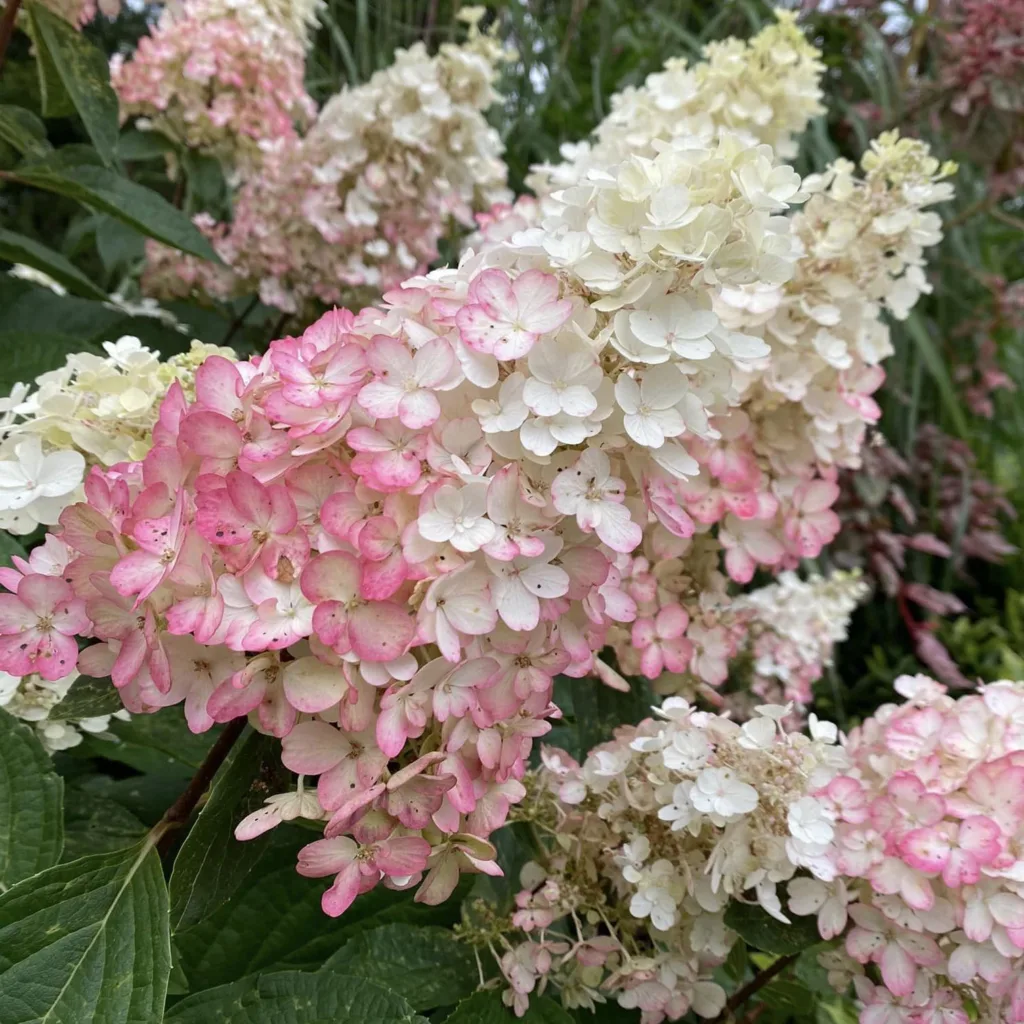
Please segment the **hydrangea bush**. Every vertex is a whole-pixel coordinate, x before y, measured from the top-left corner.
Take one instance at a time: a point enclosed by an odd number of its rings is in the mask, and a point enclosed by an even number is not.
[[[784,11],[748,37],[687,44],[691,57],[638,64],[604,105],[602,51],[593,58],[594,109],[608,115],[523,174],[510,117],[538,95],[561,103],[575,23],[557,61],[535,33],[546,12],[408,5],[399,41],[380,30],[391,14],[359,5],[191,0],[169,5],[108,60],[93,44],[118,27],[25,0],[0,14],[0,61],[38,58],[43,117],[67,117],[78,137],[57,153],[32,110],[0,110],[0,181],[12,194],[47,189],[90,209],[57,250],[3,228],[2,322],[44,324],[35,358],[15,348],[0,417],[0,807],[0,1019],[195,1020],[361,1020],[542,1021],[691,1019],[937,1024],[1024,1022],[1019,732],[1024,683],[973,681],[937,641],[933,616],[962,611],[967,565],[1014,558],[999,529],[1009,503],[976,473],[973,448],[917,421],[925,373],[947,400],[962,380],[968,406],[993,420],[994,391],[1013,392],[991,337],[974,373],[947,372],[928,331],[948,297],[932,287],[932,254],[961,244],[958,215],[942,221],[957,165],[892,123],[831,143],[827,86],[845,82],[820,13],[801,23]],[[960,694],[924,676],[900,675],[880,707],[846,679],[869,595],[871,617],[899,611],[919,657]],[[962,54],[947,80],[963,84],[970,50],[1005,46],[970,4],[942,52]],[[911,402],[912,466],[876,433]],[[985,107],[1013,59],[974,72],[967,110]],[[976,339],[1011,322],[1002,312],[968,322]],[[907,76],[926,67],[916,34],[904,47]],[[921,574],[917,555],[948,559],[944,579]],[[732,27],[728,5],[700,40]]]

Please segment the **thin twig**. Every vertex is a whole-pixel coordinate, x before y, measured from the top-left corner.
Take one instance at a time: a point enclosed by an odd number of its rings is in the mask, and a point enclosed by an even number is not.
[[[2,71],[6,57],[6,52],[13,35],[16,18],[21,4],[21,0],[8,0],[7,4],[0,19],[0,71]]]
[[[165,813],[152,832],[159,837],[157,841],[157,851],[162,854],[166,854],[175,831],[186,823],[235,743],[246,727],[247,719],[243,716],[230,722],[210,749],[199,768],[182,793]]]
[[[234,319],[229,326],[227,331],[221,342],[221,346],[227,346],[234,335],[240,328],[259,301],[259,296],[255,295],[245,307]]]
[[[744,1003],[794,962],[797,958],[797,954],[789,954],[779,958],[772,965],[760,972],[749,982],[741,988],[730,998],[721,1014],[715,1019],[714,1024],[725,1024]]]

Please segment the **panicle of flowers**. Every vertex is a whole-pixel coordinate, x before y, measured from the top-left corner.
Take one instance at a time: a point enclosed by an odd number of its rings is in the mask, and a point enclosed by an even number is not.
[[[798,706],[808,706],[812,700],[812,686],[832,664],[835,647],[847,639],[850,619],[855,609],[866,597],[870,588],[858,572],[836,572],[827,577],[815,575],[803,581],[794,571],[780,573],[778,581],[738,597],[734,606],[739,616],[750,611],[748,648],[752,659],[751,691],[763,699],[779,697]]]
[[[884,705],[850,735],[846,750],[852,766],[815,793],[833,820],[834,834],[824,858],[832,871],[790,881],[788,907],[793,914],[816,914],[820,933],[826,940],[842,935],[848,962],[859,974],[854,978],[863,1024],[933,1024],[967,1024],[971,1020],[1017,1024],[1024,1021],[1024,683],[1004,681],[979,686],[977,692],[953,700],[944,686],[924,676],[902,676],[894,684],[904,703]]]
[[[88,465],[109,466],[142,458],[151,446],[151,434],[161,399],[176,380],[190,393],[195,369],[213,352],[235,358],[232,350],[193,341],[190,351],[161,362],[159,353],[144,347],[137,338],[126,336],[113,343],[104,342],[105,357],[86,352],[70,354],[61,368],[39,375],[34,388],[19,383],[8,397],[0,400],[0,528],[16,534],[29,534],[40,524],[55,525],[63,508],[83,498],[82,482]]]
[[[151,246],[144,286],[156,295],[181,295],[183,288],[220,297],[257,291],[264,302],[292,312],[315,302],[356,306],[370,302],[415,273],[423,273],[438,254],[438,243],[454,225],[472,226],[474,213],[508,197],[501,141],[482,113],[498,99],[494,86],[497,65],[508,56],[492,34],[480,32],[475,24],[483,9],[463,10],[470,23],[468,40],[460,45],[445,43],[433,57],[421,42],[396,53],[394,63],[360,86],[343,90],[328,102],[304,138],[285,137],[265,146],[260,174],[247,181],[235,197],[232,224],[200,223],[232,272],[227,278],[219,268]]]
[[[820,82],[825,69],[820,53],[798,29],[795,13],[779,9],[775,13],[777,20],[747,41],[732,38],[706,44],[702,52],[703,60],[691,66],[684,58],[668,59],[662,71],[650,75],[642,86],[627,88],[611,97],[611,110],[595,131],[595,141],[563,146],[564,163],[536,166],[526,183],[540,196],[583,180],[590,170],[620,161],[626,154],[653,157],[661,143],[674,138],[692,136],[708,140],[724,129],[738,135],[749,145],[769,144],[780,160],[792,159],[797,153],[796,140],[811,119],[824,112]]]
[[[790,707],[765,704],[743,727],[723,716],[699,711],[679,698],[668,698],[653,719],[617,729],[613,741],[594,747],[581,767],[561,750],[543,748],[541,769],[529,781],[530,796],[513,814],[528,822],[542,841],[546,856],[525,868],[513,916],[490,944],[509,987],[504,1000],[522,1016],[532,994],[554,986],[566,1007],[588,1007],[612,998],[624,1008],[641,1010],[644,1024],[681,1019],[690,1009],[703,1017],[715,1017],[723,1010],[727,995],[712,976],[738,938],[725,921],[728,909],[737,902],[755,904],[785,923],[778,887],[802,868],[817,876],[833,837],[834,810],[821,792],[848,764],[835,727],[812,719],[811,737],[781,727]],[[479,931],[467,920],[460,933],[468,941],[479,941]]]
[[[556,223],[520,244],[494,248],[391,291],[378,308],[330,312],[298,338],[278,339],[264,355],[240,364],[212,354],[195,373],[195,401],[173,383],[161,407],[151,449],[140,462],[93,470],[85,481],[86,501],[63,511],[56,571],[9,579],[0,631],[0,670],[55,679],[76,668],[78,635],[100,640],[81,654],[82,672],[112,678],[131,712],[182,702],[193,730],[248,714],[283,741],[283,763],[301,775],[315,775],[327,836],[300,856],[301,872],[336,876],[323,905],[340,914],[358,893],[377,884],[420,885],[419,900],[443,900],[463,869],[496,871],[486,838],[523,792],[521,781],[532,739],[547,732],[553,676],[559,672],[623,682],[595,658],[611,626],[636,616],[615,562],[640,547],[646,529],[684,540],[694,531],[675,494],[697,464],[675,440],[685,433],[715,439],[710,413],[725,397],[751,343],[719,325],[706,294],[718,281],[788,273],[783,197],[765,199],[766,155],[724,135],[710,148],[673,146],[652,162],[628,161],[599,186],[567,197],[564,222],[582,225],[568,241]],[[295,794],[240,830],[246,835],[295,811]],[[800,183],[793,172],[770,187],[792,199]],[[649,212],[661,225],[642,228]]]
[[[931,423],[920,427],[909,461],[884,443],[866,447],[861,471],[841,476],[842,490],[837,510],[844,526],[830,554],[839,565],[863,567],[883,594],[895,600],[902,620],[924,665],[947,684],[965,688],[972,685],[961,673],[935,633],[941,619],[965,611],[959,596],[908,574],[908,559],[914,551],[950,562],[958,580],[970,581],[969,563],[972,559],[997,564],[1017,550],[1004,536],[1005,525],[1017,512],[999,488],[981,474],[968,443],[948,436]]]
[[[677,446],[689,457],[682,482],[667,481],[673,471],[663,460],[673,447],[659,447],[654,456],[666,472],[653,479],[649,495],[665,528],[679,538],[712,530],[730,578],[747,584],[760,566],[773,571],[795,567],[801,558],[815,556],[836,537],[840,521],[831,507],[838,497],[837,469],[858,464],[868,426],[881,416],[872,394],[885,379],[880,363],[892,350],[881,307],[902,317],[926,287],[921,247],[940,238],[939,216],[921,208],[949,197],[950,187],[941,180],[952,168],[939,166],[922,143],[887,132],[874,142],[862,162],[865,178],[854,179],[852,165],[841,161],[805,183],[813,198],[790,218],[770,217],[759,262],[747,274],[702,276],[711,309],[694,309],[701,322],[682,320],[686,299],[631,279],[629,288],[647,290],[633,308],[646,306],[649,312],[616,311],[612,344],[626,356],[657,365],[671,351],[683,366],[691,391],[707,397],[708,432],[688,425]],[[598,223],[596,230],[575,205],[592,193],[609,206],[611,171],[592,172],[592,182],[494,210],[481,220],[481,251],[540,248],[557,264],[578,258],[572,248],[589,233],[596,245],[579,262],[594,288],[619,288],[624,274],[612,254],[629,249]],[[753,204],[791,202],[803,197],[787,167],[776,167],[767,151],[736,173],[737,186]],[[616,169],[620,189],[633,188],[624,169],[642,167],[647,175],[671,154],[695,143],[677,139],[651,162],[632,156]],[[732,331],[732,366],[711,348],[713,333]],[[724,680],[729,641],[716,622],[717,672]],[[677,542],[658,537],[660,559],[686,554]],[[626,417],[626,430],[646,429],[636,416]],[[614,307],[618,299],[608,297],[595,307]],[[627,208],[605,216],[624,219]],[[697,336],[706,323],[712,334]]]
[[[793,218],[793,231],[804,250],[795,275],[783,288],[770,292],[756,286],[724,290],[717,310],[730,323],[761,335],[771,351],[749,383],[743,399],[756,428],[757,450],[778,467],[816,461],[828,470],[859,467],[866,429],[881,416],[873,395],[885,378],[880,363],[893,352],[882,311],[904,320],[921,295],[932,290],[925,277],[924,248],[938,243],[942,236],[940,215],[924,208],[952,197],[952,185],[942,180],[956,170],[953,164],[940,165],[923,142],[891,132],[880,134],[861,159],[862,178],[856,178],[854,165],[842,159],[832,164],[823,175],[813,175],[803,183],[811,198]]]
[[[305,26],[312,13],[308,4],[266,3],[250,0],[183,0],[165,7],[151,33],[140,40],[137,49],[128,59],[117,53],[111,60],[111,83],[120,100],[122,118],[138,117],[141,126],[159,131],[181,145],[217,156],[230,168],[247,175],[262,163],[262,147],[296,138],[296,127],[309,123],[316,114],[315,104],[305,91]]]

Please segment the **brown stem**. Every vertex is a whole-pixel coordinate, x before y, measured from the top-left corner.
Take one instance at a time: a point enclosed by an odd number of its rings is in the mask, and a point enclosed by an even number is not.
[[[259,301],[259,296],[257,295],[252,297],[250,301],[244,308],[235,318],[229,326],[225,336],[220,343],[223,346],[227,346],[232,338],[242,325]]]
[[[0,71],[2,71],[4,64],[8,47],[13,34],[16,18],[22,0],[8,0],[0,20]]]
[[[730,1019],[739,1007],[788,967],[797,959],[797,953],[779,957],[771,966],[760,972],[749,982],[741,988],[730,998],[721,1014],[712,1024],[723,1024]]]
[[[201,765],[182,793],[166,812],[152,831],[154,835],[158,835],[157,850],[161,855],[167,852],[175,831],[186,823],[235,743],[246,727],[247,718],[241,717],[230,722],[210,749]]]

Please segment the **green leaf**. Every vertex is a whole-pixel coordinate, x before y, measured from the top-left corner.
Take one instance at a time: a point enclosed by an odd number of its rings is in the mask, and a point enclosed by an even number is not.
[[[161,133],[154,131],[143,131],[132,129],[123,133],[118,140],[117,149],[118,156],[124,161],[144,161],[158,159],[163,159],[166,154],[175,151],[175,145]]]
[[[14,555],[24,558],[28,558],[28,553],[23,545],[12,535],[5,531],[0,530],[0,562],[5,565],[12,565],[11,558]]]
[[[100,341],[112,339],[107,329],[125,315],[99,302],[70,296],[58,296],[49,289],[19,281],[27,288],[7,303],[0,301],[0,332],[48,333],[78,338],[78,350],[91,347],[97,352],[101,352]],[[17,278],[7,278],[13,282]]]
[[[113,158],[119,132],[118,100],[109,82],[109,68],[106,56],[68,22],[39,3],[30,2],[28,6],[33,38],[40,55],[41,66],[44,58],[48,74],[55,72],[80,117],[96,149],[105,163],[110,164]]]
[[[56,863],[59,859],[63,843],[62,800],[63,784],[32,728],[0,709],[0,891]],[[3,956],[3,947],[0,943],[0,963]]]
[[[0,350],[4,354],[0,364],[0,394],[7,396],[16,382],[32,382],[38,375],[63,365],[68,354],[90,349],[91,345],[85,344],[81,338],[59,333],[26,331],[0,331]],[[53,299],[53,293],[45,292]]]
[[[143,259],[145,251],[145,240],[137,230],[110,216],[101,218],[96,231],[96,245],[106,270],[111,272],[127,268],[135,262]]]
[[[89,1020],[106,1024],[141,1024],[161,1021],[171,961],[166,890],[159,858],[149,842],[124,853],[96,855],[53,867],[22,882],[0,897],[0,1021],[9,1024],[78,1024]]]
[[[119,693],[109,678],[93,678],[80,675],[72,684],[64,698],[50,710],[48,718],[55,720],[73,720],[108,715],[124,709]]]
[[[62,860],[66,862],[98,853],[109,853],[137,845],[147,828],[140,820],[119,804],[73,785],[69,784],[64,810],[64,850]]]
[[[753,948],[775,955],[788,955],[797,954],[809,947],[821,943],[814,917],[792,917],[792,923],[788,925],[774,918],[758,905],[732,902],[725,916],[725,924],[736,932]]]
[[[135,183],[107,168],[87,163],[68,166],[58,162],[46,161],[20,167],[10,175],[14,180],[71,198],[95,210],[107,213],[144,234],[177,249],[217,263],[221,262],[207,239],[184,213],[174,207],[158,193]]]
[[[0,228],[0,258],[16,263],[25,264],[43,272],[74,294],[103,301],[107,299],[107,294],[61,254],[26,236]]]
[[[12,146],[21,154],[27,158],[39,158],[44,157],[53,149],[47,140],[44,124],[32,113],[21,107],[0,104],[0,138]]]
[[[800,1016],[815,1003],[814,997],[800,982],[788,979],[778,979],[773,981],[758,993],[758,1000],[766,1005],[782,1020]]]
[[[438,927],[410,926],[403,923],[395,923],[362,932],[352,939],[327,961],[322,970],[374,978],[384,978],[392,989],[405,997],[416,1010],[426,1010],[449,1005],[472,993],[479,983],[475,959],[469,946],[458,941],[450,930]]]
[[[173,1007],[164,1018],[168,1024],[426,1024],[425,1018],[418,1016],[406,1001],[380,984],[366,979],[336,975],[282,972],[251,978],[190,996]]]
[[[195,735],[188,728],[180,705],[151,715],[135,715],[127,722],[117,721],[111,722],[111,732],[121,741],[115,744],[96,739],[93,752],[128,765],[140,772],[158,773],[178,778],[191,778],[218,735],[219,729]]]
[[[93,795],[119,805],[148,826],[157,824],[166,809],[179,797],[188,779],[180,775],[163,775],[156,773],[140,774],[127,778],[113,779],[105,774],[85,774],[80,778],[79,785]],[[83,756],[91,739],[87,738],[86,742],[73,749],[71,755]],[[96,741],[99,757],[112,744]]]
[[[656,703],[648,681],[641,678],[629,678],[630,692],[621,692],[595,682],[593,678],[581,679],[558,678],[559,689],[570,694],[571,709],[559,703],[575,727],[575,750],[568,751],[578,758],[583,758],[590,749],[610,736],[614,728],[623,724],[634,724],[652,715],[651,706]],[[549,737],[549,741],[556,744],[561,740]]]
[[[266,796],[290,785],[290,775],[281,768],[277,739],[252,732],[244,742],[235,746],[217,775],[209,798],[176,857],[169,885],[172,930],[176,931],[200,922],[228,900],[257,866],[264,855],[266,844],[260,839],[244,842],[237,841],[233,835],[235,827],[242,818],[263,805]]]
[[[967,439],[970,435],[968,424],[948,370],[946,361],[938,349],[926,324],[918,313],[911,313],[905,322],[906,329],[910,334],[917,348],[925,367],[933,379],[944,407],[960,437]]]
[[[323,880],[302,878],[294,868],[298,849],[317,837],[295,826],[281,826],[255,842],[268,844],[258,870],[250,873],[232,899],[200,924],[176,932],[183,963],[193,991],[231,982],[253,973],[277,969],[317,969],[350,939],[384,923],[449,926],[459,919],[459,892],[439,907],[412,903],[409,895],[380,887],[360,896],[340,918],[329,918],[322,912],[321,899],[326,884]]]
[[[516,1017],[512,1011],[503,1004],[500,992],[491,990],[479,992],[459,1003],[454,1012],[445,1019],[445,1024],[518,1024],[574,1024],[573,1019],[559,1004],[545,997],[530,997],[528,1010],[524,1016]]]

